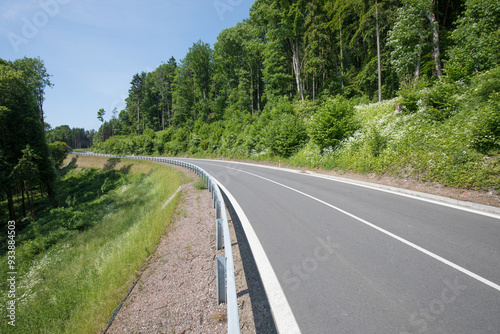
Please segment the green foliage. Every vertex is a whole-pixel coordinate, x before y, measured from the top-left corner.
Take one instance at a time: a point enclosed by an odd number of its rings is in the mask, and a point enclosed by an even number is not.
[[[467,0],[465,4],[465,13],[458,20],[456,30],[452,31],[451,38],[455,43],[449,51],[449,60],[446,66],[446,73],[454,80],[458,80],[466,77],[475,72],[487,70],[499,65],[500,61],[500,0]]]
[[[61,167],[63,162],[66,158],[68,154],[68,153],[71,149],[66,143],[58,141],[51,143],[49,145],[51,156],[57,168]]]
[[[490,98],[478,111],[478,120],[473,129],[473,146],[480,152],[487,154],[494,154],[500,152],[500,92],[490,94]]]
[[[268,145],[273,153],[283,157],[289,157],[303,145],[307,137],[306,129],[303,122],[294,115],[289,113],[282,113],[275,116],[269,125],[266,136]]]
[[[486,71],[472,78],[471,89],[472,94],[476,97],[478,97],[480,101],[485,101],[489,99],[492,94],[500,92],[500,65],[488,71]]]
[[[53,184],[56,178],[56,174],[45,137],[41,108],[43,100],[43,90],[45,86],[50,85],[43,64],[39,59],[24,58],[13,62],[7,62],[0,59],[0,134],[0,157],[3,173],[0,178],[2,192],[7,196],[10,219],[16,219],[18,215],[23,219],[26,215],[25,209],[17,213],[14,206],[14,196],[28,191],[33,198],[33,191],[40,191],[40,185],[42,185],[41,191],[46,191],[51,200],[52,206],[56,207]],[[27,198],[31,203],[31,214],[35,215],[32,198]]]
[[[457,112],[459,105],[459,95],[461,91],[461,87],[455,83],[453,83],[442,81],[438,81],[429,89],[421,92],[421,104],[422,110],[429,119],[433,121],[442,121],[450,117]]]
[[[417,112],[419,107],[418,102],[421,98],[423,89],[430,86],[430,83],[426,77],[424,77],[419,80],[413,80],[402,84],[398,93],[399,99],[398,104],[401,110],[402,111],[412,113]]]
[[[312,140],[322,149],[329,148],[329,147],[334,148],[345,138],[351,135],[357,127],[357,125],[352,118],[354,111],[354,107],[350,101],[343,97],[338,96],[334,98],[327,100],[314,115],[309,125],[309,134]]]
[[[102,107],[97,113],[97,117],[100,122],[104,122],[104,119],[103,118],[105,114],[105,111]]]
[[[82,128],[71,128],[67,125],[56,126],[54,129],[48,129],[46,132],[46,136],[48,143],[63,142],[70,147],[74,149],[81,148],[88,148],[90,147],[95,134],[95,130],[88,131]]]
[[[312,101],[308,100],[303,100],[305,101],[296,101],[293,105],[293,109],[296,116],[300,119],[305,121],[309,121],[316,111],[317,109],[317,105],[315,105]]]
[[[398,104],[402,111],[412,113],[418,112],[423,114],[429,121],[442,121],[452,116],[458,112],[462,100],[463,100],[466,88],[462,83],[443,80],[432,83],[424,77],[418,81],[416,88],[415,86],[416,80],[409,84],[403,84],[398,94],[399,96]]]
[[[400,81],[409,81],[416,76],[418,77],[418,73],[415,73],[421,60],[422,53],[426,43],[428,43],[428,37],[431,31],[426,27],[425,8],[429,5],[427,0],[405,0],[402,7],[397,9],[398,18],[389,34],[387,45],[391,50],[390,56],[391,63]]]

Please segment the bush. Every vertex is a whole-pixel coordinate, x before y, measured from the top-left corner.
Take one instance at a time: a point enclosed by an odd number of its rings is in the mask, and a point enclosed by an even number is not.
[[[490,98],[491,94],[495,93],[500,92],[500,66],[474,77],[472,80],[471,89],[473,95],[477,97],[482,101],[486,101]]]
[[[57,168],[61,167],[63,162],[66,158],[68,154],[68,153],[71,149],[66,143],[59,141],[55,141],[57,142],[50,143],[49,146],[50,151],[52,159],[53,159]]]
[[[418,102],[421,97],[421,91],[430,85],[429,80],[425,76],[417,80],[412,81],[408,83],[401,83],[401,87],[398,93],[399,99],[399,103],[401,107],[402,111],[406,112],[413,113],[418,111]]]
[[[272,152],[283,157],[289,157],[303,145],[307,138],[307,132],[304,123],[292,114],[285,113],[277,116],[269,125],[267,133],[267,143]]]
[[[344,97],[338,96],[334,98],[327,100],[316,113],[309,124],[309,134],[314,143],[315,143],[323,150],[329,147],[335,148],[343,139],[351,135],[356,129],[358,127],[353,118],[354,112],[354,105]]]
[[[315,104],[311,101],[307,100],[302,101],[298,100],[293,105],[294,114],[295,113],[299,119],[305,120],[309,120],[317,109]]]
[[[373,129],[372,131],[368,133],[366,140],[371,154],[375,157],[376,157],[380,156],[382,152],[387,146],[388,139],[382,135],[378,129]]]
[[[476,150],[485,154],[497,152],[500,148],[500,93],[493,93],[487,103],[484,104],[484,107],[479,110],[479,119],[473,130],[473,145]]]
[[[422,95],[423,106],[423,110],[428,118],[434,121],[443,121],[455,114],[459,106],[457,95],[458,88],[456,84],[438,80],[432,88]]]

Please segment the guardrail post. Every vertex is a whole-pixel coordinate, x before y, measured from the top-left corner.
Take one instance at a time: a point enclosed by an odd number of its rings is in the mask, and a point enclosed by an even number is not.
[[[222,249],[223,245],[223,219],[216,219],[216,249],[218,250]]]
[[[220,219],[221,217],[221,203],[220,201],[216,201],[216,205],[215,209],[216,219]]]
[[[217,269],[216,270],[217,292],[217,302],[218,304],[225,303],[227,298],[226,297],[226,257],[222,256],[216,258],[216,265]]]

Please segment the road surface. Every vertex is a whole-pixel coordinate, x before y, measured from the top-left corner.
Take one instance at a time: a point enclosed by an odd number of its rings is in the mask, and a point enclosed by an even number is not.
[[[245,164],[208,160],[183,159],[199,166],[215,177],[237,202],[262,248],[264,256],[257,254],[256,259],[267,292],[278,329],[283,333],[455,333],[500,333],[500,216],[461,209],[382,190],[281,169]],[[258,249],[250,241],[254,253],[259,253]]]

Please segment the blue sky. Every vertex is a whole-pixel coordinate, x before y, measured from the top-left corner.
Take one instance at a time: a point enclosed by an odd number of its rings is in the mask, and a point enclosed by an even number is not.
[[[230,27],[249,17],[249,9],[255,0],[63,0],[0,0],[0,59],[11,60],[26,57],[41,57],[55,87],[46,89],[44,108],[47,122],[53,127],[66,124],[72,127],[83,127],[87,130],[98,128],[97,112],[101,107],[107,111],[105,119],[110,119],[113,108],[123,109],[132,76],[136,73],[153,70],[172,56],[179,62],[192,44],[200,39],[213,47],[219,33],[225,28]]]

